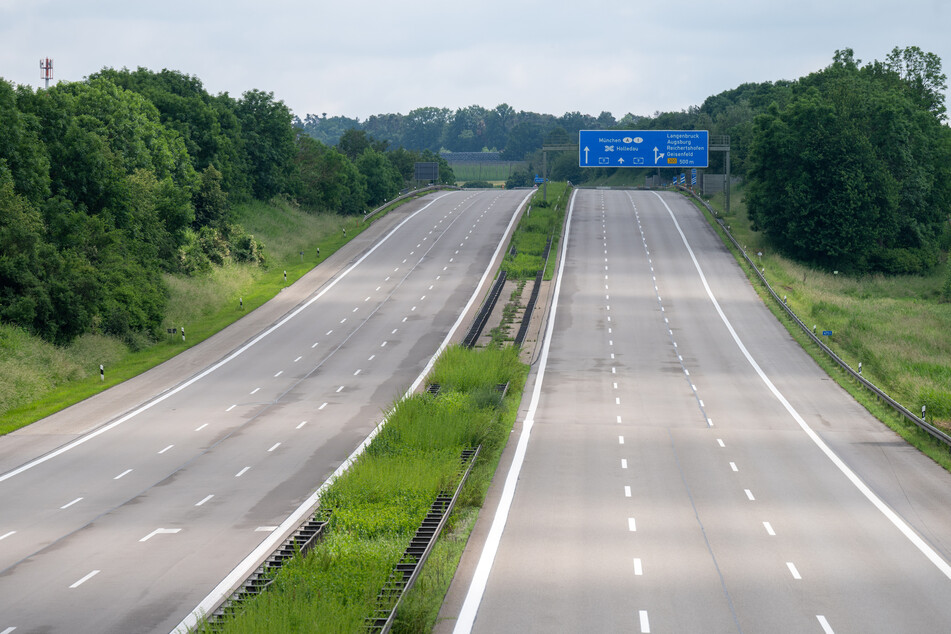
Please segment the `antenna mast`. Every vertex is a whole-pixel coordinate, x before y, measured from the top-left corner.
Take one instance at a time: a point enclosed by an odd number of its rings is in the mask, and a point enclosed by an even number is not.
[[[45,58],[40,60],[41,75],[41,79],[44,79],[45,83],[45,88],[48,89],[50,80],[53,78],[53,60],[50,58]]]

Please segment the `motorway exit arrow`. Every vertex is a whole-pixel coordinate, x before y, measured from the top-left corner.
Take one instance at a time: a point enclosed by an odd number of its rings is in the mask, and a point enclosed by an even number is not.
[[[655,165],[659,160],[660,159],[662,158],[666,155],[663,153],[659,153],[658,155],[658,148],[656,145],[653,149],[654,153],[654,159]]]
[[[585,154],[585,164],[588,164],[589,160],[588,161],[588,156],[590,149],[588,146],[585,146],[584,150]]]

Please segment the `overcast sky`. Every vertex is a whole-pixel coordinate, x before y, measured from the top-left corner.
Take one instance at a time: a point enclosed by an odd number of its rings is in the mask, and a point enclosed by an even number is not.
[[[138,2],[131,0],[0,0],[0,77],[17,84],[41,85],[39,58],[54,58],[54,80],[80,80],[104,67],[174,69],[199,78],[210,93],[227,92],[236,97],[253,88],[272,92],[302,118],[309,112],[365,118],[375,113],[405,113],[422,106],[457,108],[475,104],[491,108],[505,101],[515,109],[560,115],[571,110],[596,115],[605,110],[620,118],[627,112],[644,115],[699,106],[706,97],[745,83],[797,78],[828,65],[836,49],[851,47],[860,60],[883,59],[893,47],[917,46],[941,57],[946,75],[951,64],[951,4],[946,0],[786,0],[696,0],[692,2],[494,0],[467,1],[405,0],[267,0]]]

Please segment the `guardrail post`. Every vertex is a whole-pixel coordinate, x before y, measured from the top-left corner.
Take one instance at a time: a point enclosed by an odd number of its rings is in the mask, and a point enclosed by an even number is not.
[[[858,367],[858,372],[861,377],[862,374],[862,362],[859,362]]]
[[[921,419],[924,420],[925,420],[926,416],[926,405],[922,405],[921,412]]]

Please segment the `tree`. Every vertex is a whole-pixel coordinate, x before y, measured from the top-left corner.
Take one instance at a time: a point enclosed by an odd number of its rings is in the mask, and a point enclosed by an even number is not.
[[[366,208],[366,179],[349,159],[334,148],[329,147],[307,136],[300,135],[297,140],[298,152],[295,161],[297,168],[299,185],[296,194],[299,200],[304,206],[317,210],[353,214],[362,213]]]
[[[402,181],[399,173],[387,159],[385,155],[381,152],[368,148],[358,158],[355,164],[360,173],[366,178],[367,202],[370,206],[375,206],[393,198],[399,193]]]
[[[290,111],[282,101],[275,101],[272,92],[251,90],[244,93],[236,109],[248,162],[252,191],[257,198],[264,200],[287,190],[294,156],[296,152],[295,138]]]

